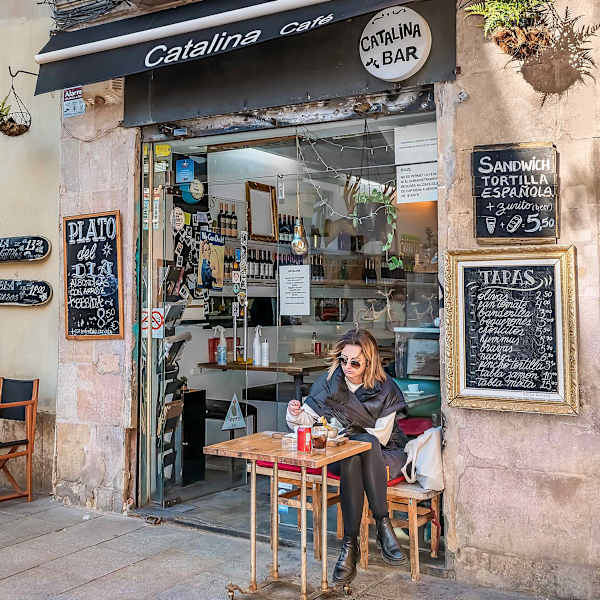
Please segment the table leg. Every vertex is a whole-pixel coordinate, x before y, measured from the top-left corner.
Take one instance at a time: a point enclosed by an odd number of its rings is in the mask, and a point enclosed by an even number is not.
[[[251,479],[250,484],[251,490],[250,525],[251,557],[250,555],[251,576],[249,590],[251,592],[257,591],[256,570],[257,565],[256,562],[256,460],[251,460]]]
[[[321,592],[328,592],[327,569],[327,515],[328,501],[327,478],[327,466],[322,466],[322,482],[321,491],[322,495],[321,506],[322,513],[321,522],[321,551],[322,573]]]
[[[272,555],[273,561],[271,574],[273,579],[279,579],[278,568],[278,499],[278,463],[274,462],[273,466],[272,487],[271,525],[272,539]]]
[[[302,393],[303,379],[303,375],[299,374],[294,376],[295,390],[295,397],[301,404],[302,402]]]
[[[307,600],[307,490],[306,486],[307,480],[307,472],[306,467],[301,467],[301,596],[301,600]]]

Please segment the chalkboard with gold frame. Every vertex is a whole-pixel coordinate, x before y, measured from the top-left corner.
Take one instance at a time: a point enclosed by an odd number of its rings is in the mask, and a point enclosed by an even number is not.
[[[447,398],[450,406],[477,409],[575,415],[579,410],[577,350],[576,272],[574,247],[538,247],[451,251],[446,252],[445,279],[445,316],[446,338],[445,351]]]

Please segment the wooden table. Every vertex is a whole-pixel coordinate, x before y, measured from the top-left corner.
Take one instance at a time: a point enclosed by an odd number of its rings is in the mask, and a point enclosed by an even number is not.
[[[326,370],[329,366],[329,361],[324,358],[316,358],[308,360],[299,360],[292,363],[274,362],[270,363],[269,366],[261,366],[252,364],[248,365],[241,363],[229,363],[226,365],[219,365],[215,363],[198,363],[197,366],[204,369],[223,370],[249,371],[270,372],[279,372],[284,373],[293,377],[295,385],[295,396],[298,401],[302,402],[302,387],[304,380],[304,376],[311,373]]]
[[[321,555],[322,567],[321,591],[317,597],[329,590],[327,578],[327,468],[330,464],[369,450],[371,446],[370,442],[348,441],[340,446],[329,446],[323,451],[308,453],[299,452],[295,449],[282,447],[282,437],[274,438],[272,432],[264,432],[204,447],[204,453],[212,455],[250,460],[251,464],[250,538],[251,542],[250,567],[250,583],[247,591],[230,583],[227,587],[230,600],[234,597],[234,592],[238,590],[245,594],[258,591],[256,576],[256,460],[273,462],[273,482],[271,496],[271,533],[273,560],[271,574],[272,581],[268,581],[265,586],[279,579],[278,566],[278,462],[298,466],[301,470],[301,600],[307,600],[307,468],[321,469],[322,483],[321,487],[322,495],[321,507],[322,513],[321,540],[322,548]]]

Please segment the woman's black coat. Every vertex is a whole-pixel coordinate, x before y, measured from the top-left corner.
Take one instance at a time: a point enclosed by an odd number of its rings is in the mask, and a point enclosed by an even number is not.
[[[401,390],[387,374],[384,382],[376,381],[373,388],[367,388],[363,385],[353,393],[347,387],[343,370],[339,366],[328,380],[328,372],[319,377],[312,386],[310,393],[305,402],[318,416],[324,416],[329,420],[334,417],[345,428],[350,428],[350,432],[359,432],[369,428],[374,428],[377,419],[385,417],[394,412],[398,415],[405,414],[406,406]],[[384,450],[403,450],[408,440],[406,436],[399,428],[395,418],[394,427],[389,441]]]

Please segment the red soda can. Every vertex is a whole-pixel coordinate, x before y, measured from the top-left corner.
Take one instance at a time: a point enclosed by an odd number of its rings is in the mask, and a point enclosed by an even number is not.
[[[302,426],[297,428],[297,450],[300,452],[311,452],[312,448],[312,442],[311,427]]]
[[[321,346],[321,342],[317,342],[319,341],[315,342],[314,347],[315,348],[314,352],[316,356],[320,356],[322,351]]]

